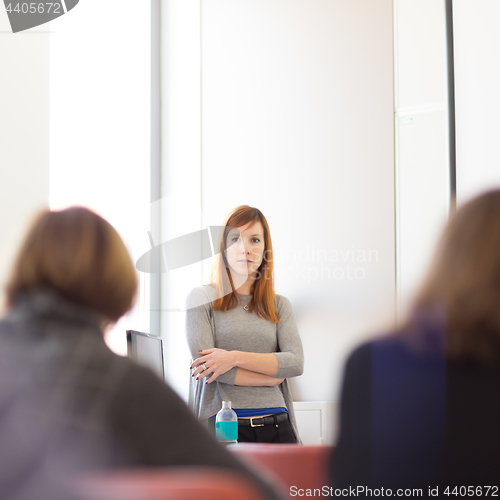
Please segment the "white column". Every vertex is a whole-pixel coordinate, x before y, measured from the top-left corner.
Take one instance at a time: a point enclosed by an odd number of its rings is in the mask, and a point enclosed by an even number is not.
[[[394,22],[395,65],[396,185],[396,224],[398,315],[399,321],[405,318],[415,293],[426,271],[435,246],[436,240],[448,216],[450,199],[449,188],[448,125],[446,86],[446,33],[444,1],[428,0],[396,0]]]
[[[500,134],[500,92],[500,66],[499,62],[500,36],[498,25],[500,18],[500,2],[496,0],[454,0],[455,79],[457,162],[457,203],[462,203],[485,190],[500,187],[500,151],[498,145]]]
[[[1,174],[0,191],[0,281],[3,296],[3,286],[9,274],[12,259],[28,225],[36,211],[49,207],[49,37],[47,25],[23,32],[12,34],[6,11],[2,6],[0,10],[0,54],[1,68],[0,89],[0,170]]]

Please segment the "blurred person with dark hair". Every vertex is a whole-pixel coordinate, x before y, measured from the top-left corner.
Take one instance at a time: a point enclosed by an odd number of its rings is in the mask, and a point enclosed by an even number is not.
[[[393,496],[397,496],[397,489],[419,488],[423,491],[419,496],[445,496],[446,491],[476,496],[487,495],[486,487],[498,488],[500,473],[500,190],[495,190],[478,197],[461,208],[451,219],[443,235],[428,276],[423,285],[405,325],[395,333],[357,348],[347,360],[342,390],[340,438],[331,463],[331,483],[334,488],[365,487],[373,490],[359,490],[359,497],[373,496],[376,488],[391,488]]]
[[[18,254],[7,289],[8,313],[0,324],[0,497],[4,500],[54,500],[71,498],[70,479],[83,472],[117,467],[198,465],[217,467],[243,474],[260,486],[264,498],[276,498],[272,489],[251,473],[205,431],[182,400],[151,371],[111,352],[103,340],[103,327],[116,321],[133,306],[138,282],[134,266],[120,237],[110,224],[88,209],[76,207],[60,211],[44,212],[35,221]]]

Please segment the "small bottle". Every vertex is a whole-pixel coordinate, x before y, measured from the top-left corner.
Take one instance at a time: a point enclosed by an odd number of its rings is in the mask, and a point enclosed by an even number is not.
[[[236,412],[231,407],[231,401],[222,401],[222,409],[216,414],[216,437],[222,444],[233,444],[237,443],[238,437],[238,421]]]

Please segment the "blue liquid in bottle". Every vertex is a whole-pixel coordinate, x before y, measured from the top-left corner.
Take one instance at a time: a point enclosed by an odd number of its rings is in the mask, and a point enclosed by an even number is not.
[[[238,425],[237,414],[231,408],[231,401],[222,401],[222,409],[216,414],[216,437],[221,443],[228,444],[233,444],[237,443],[238,437]]]

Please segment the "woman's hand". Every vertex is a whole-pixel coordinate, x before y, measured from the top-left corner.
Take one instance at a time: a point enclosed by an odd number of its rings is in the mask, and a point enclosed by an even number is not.
[[[207,377],[212,374],[206,383],[212,383],[220,375],[228,371],[235,366],[235,357],[233,351],[227,351],[223,349],[215,348],[204,350],[198,351],[202,356],[194,361],[191,366],[191,369],[195,369],[191,376],[199,378]]]

